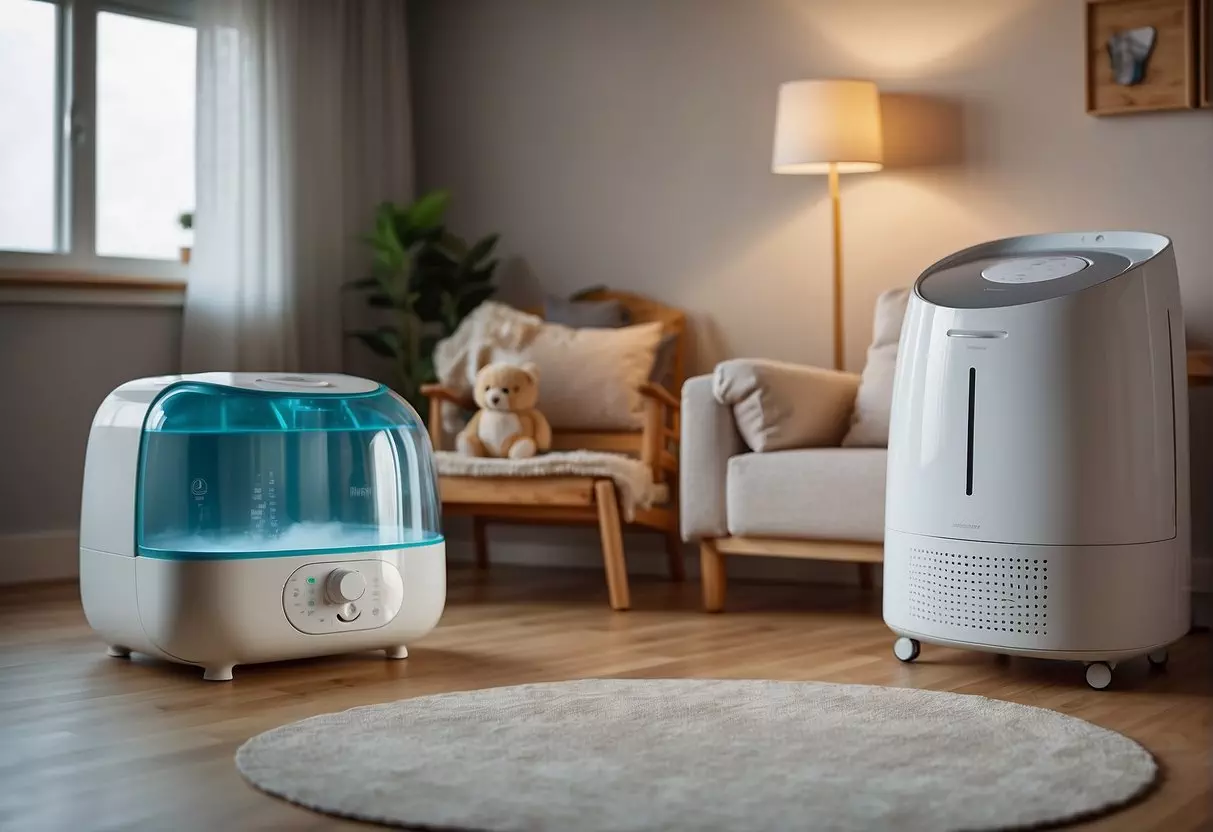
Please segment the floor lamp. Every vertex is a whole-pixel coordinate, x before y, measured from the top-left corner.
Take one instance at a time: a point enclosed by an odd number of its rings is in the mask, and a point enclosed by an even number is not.
[[[843,278],[839,174],[870,172],[881,170],[883,156],[879,94],[875,84],[867,80],[807,80],[784,83],[779,90],[772,168],[773,172],[781,174],[827,174],[832,207],[833,236],[834,362],[837,369],[844,369],[845,349],[843,310]]]

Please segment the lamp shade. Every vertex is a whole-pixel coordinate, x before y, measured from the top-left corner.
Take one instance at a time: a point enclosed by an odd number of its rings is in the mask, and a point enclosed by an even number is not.
[[[796,174],[825,174],[834,163],[840,173],[871,172],[881,170],[883,155],[879,95],[876,85],[868,80],[796,80],[782,84],[779,91],[772,168],[775,173]]]

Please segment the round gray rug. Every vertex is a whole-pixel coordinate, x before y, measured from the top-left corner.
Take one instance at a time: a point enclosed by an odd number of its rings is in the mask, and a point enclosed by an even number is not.
[[[414,828],[507,831],[520,830],[871,830],[1007,829],[1047,824],[1104,811],[1141,795],[1156,778],[1156,764],[1144,747],[1121,735],[1052,711],[968,695],[872,686],[720,680],[607,680],[593,679],[421,697],[311,718],[255,736],[237,751],[236,764],[247,779],[264,791],[322,812]]]

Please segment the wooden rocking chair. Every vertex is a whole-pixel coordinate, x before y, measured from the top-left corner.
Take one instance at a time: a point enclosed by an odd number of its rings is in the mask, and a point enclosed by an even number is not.
[[[487,522],[534,524],[598,524],[610,605],[615,610],[627,610],[631,604],[623,543],[621,517],[614,483],[609,479],[569,476],[523,478],[499,477],[440,476],[439,484],[444,514],[471,516],[477,568],[488,568],[486,529]],[[683,581],[685,569],[677,505],[679,420],[680,404],[678,397],[685,375],[686,313],[634,294],[599,289],[583,296],[585,300],[617,300],[629,311],[632,323],[660,322],[675,339],[672,381],[666,386],[648,381],[638,388],[644,405],[642,429],[627,431],[553,431],[553,450],[591,450],[615,452],[636,456],[651,468],[654,482],[666,484],[670,493],[666,504],[636,511],[634,525],[663,533],[672,580]],[[449,402],[472,409],[473,403],[440,384],[430,384],[421,389],[429,401],[429,432],[435,450],[443,446],[442,403]]]

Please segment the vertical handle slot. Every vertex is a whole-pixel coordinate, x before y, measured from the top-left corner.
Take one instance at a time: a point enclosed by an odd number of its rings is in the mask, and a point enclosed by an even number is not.
[[[966,495],[972,496],[973,491],[974,447],[974,432],[975,392],[976,368],[972,366],[969,370],[968,389],[967,438],[966,467]]]

